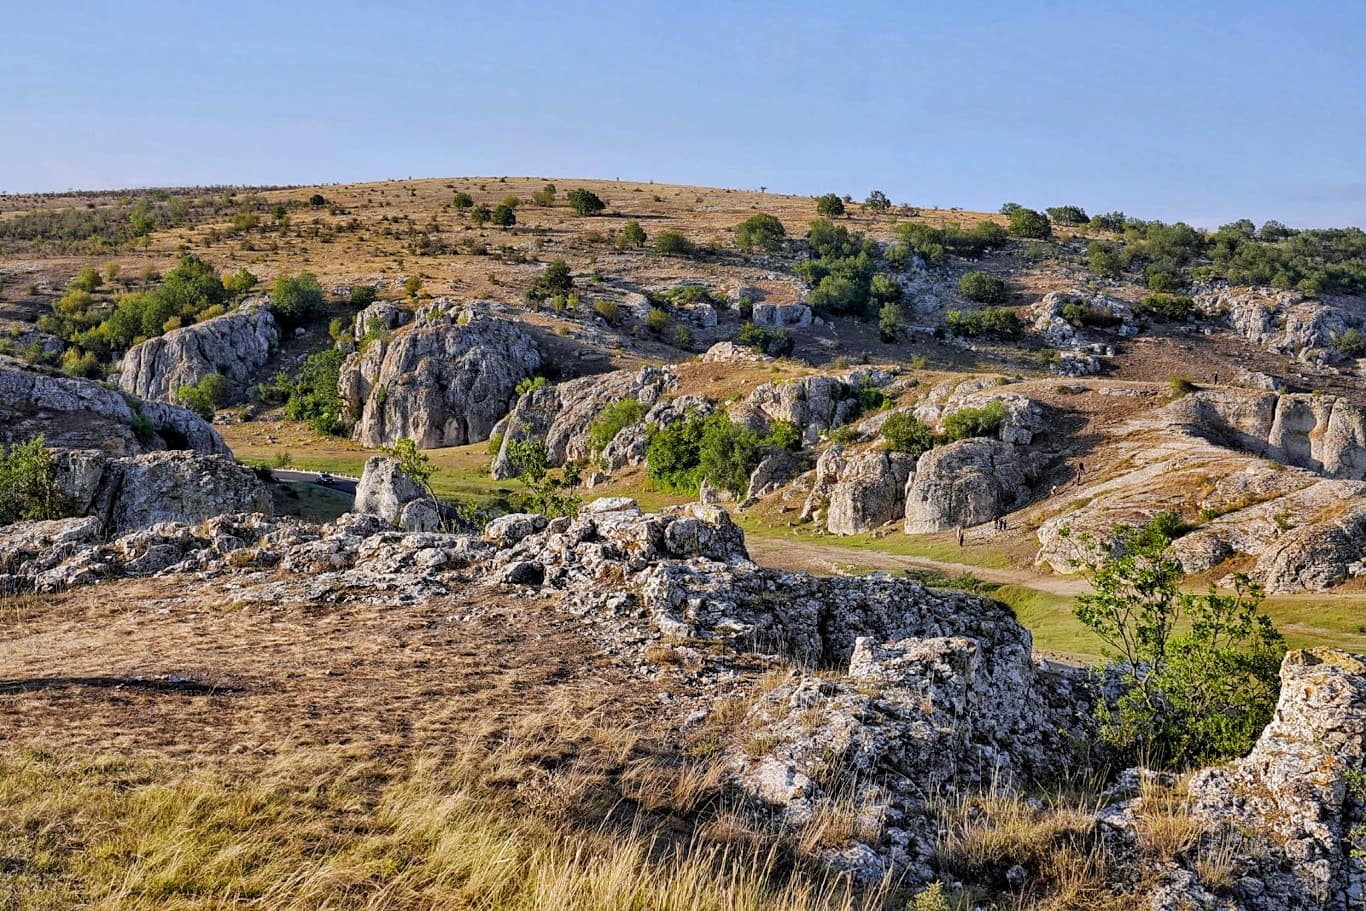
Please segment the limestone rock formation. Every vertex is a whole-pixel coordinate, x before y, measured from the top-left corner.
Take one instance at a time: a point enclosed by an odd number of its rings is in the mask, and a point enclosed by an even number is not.
[[[503,444],[493,461],[491,471],[494,478],[505,479],[515,475],[507,454],[508,443],[519,440],[536,439],[544,442],[551,465],[561,465],[570,460],[589,458],[588,439],[593,425],[604,408],[619,401],[635,398],[647,410],[659,404],[664,396],[677,385],[677,376],[666,368],[645,367],[637,371],[624,370],[576,379],[530,391],[519,398],[502,426]],[[634,449],[623,440],[623,446],[608,446],[609,453],[603,453],[609,469],[629,463],[635,456]],[[643,459],[643,447],[637,455]]]
[[[219,374],[230,382],[235,394],[242,394],[253,380],[255,372],[266,363],[278,344],[279,335],[275,319],[263,302],[258,301],[227,314],[175,330],[133,346],[125,354],[120,364],[119,387],[125,392],[145,399],[174,402],[180,387],[194,385],[210,374]]]
[[[782,329],[806,328],[812,325],[813,313],[808,305],[801,303],[777,303],[755,302],[752,307],[751,320],[756,327]]]
[[[389,445],[401,438],[412,438],[420,448],[460,445],[487,439],[496,423],[507,413],[517,383],[533,374],[542,361],[533,339],[517,324],[440,302],[419,309],[412,325],[388,338],[378,338],[346,359],[339,378],[339,388],[349,413],[357,418],[355,439],[367,448]]]
[[[742,401],[731,407],[730,418],[761,433],[767,432],[770,422],[778,420],[791,422],[799,428],[803,445],[814,445],[824,432],[848,422],[860,412],[859,391],[864,388],[880,388],[890,385],[895,378],[888,371],[872,368],[860,368],[841,375],[813,375],[787,381],[763,384],[757,387]]]
[[[1361,314],[1344,311],[1323,301],[1307,299],[1297,291],[1217,286],[1194,295],[1195,306],[1207,317],[1226,319],[1234,330],[1254,344],[1303,361],[1336,359],[1331,347],[1334,340],[1352,326],[1362,324]]]
[[[377,301],[368,305],[357,313],[353,322],[352,337],[357,344],[363,343],[368,336],[374,336],[397,329],[411,321],[412,313],[395,305],[388,301]]]
[[[966,408],[980,408],[997,401],[1004,407],[1006,415],[997,433],[997,438],[1005,442],[1028,446],[1046,427],[1042,406],[1027,397],[1009,390],[1010,382],[1007,378],[996,376],[979,376],[968,380],[944,382],[936,385],[917,403],[914,413],[918,419],[932,427],[938,427],[948,415]]]
[[[827,530],[835,534],[845,535],[865,532],[902,517],[905,512],[905,499],[908,479],[915,465],[910,455],[869,450],[846,459],[830,492],[825,521]]]
[[[398,459],[379,455],[367,459],[358,485],[353,509],[356,513],[374,516],[394,527],[409,531],[434,531],[440,526],[440,516],[434,499],[425,488],[402,470]]]
[[[940,532],[959,526],[972,526],[992,520],[1024,502],[1028,495],[1028,466],[1015,447],[994,439],[975,438],[963,440],[930,450],[921,456],[906,491],[904,530],[909,534]]]
[[[42,433],[49,448],[100,448],[115,454],[130,454],[167,448],[187,448],[198,452],[231,455],[215,429],[197,415],[181,407],[161,402],[130,403],[127,396],[91,380],[43,374],[26,368],[11,359],[0,357],[0,443],[20,443]]]

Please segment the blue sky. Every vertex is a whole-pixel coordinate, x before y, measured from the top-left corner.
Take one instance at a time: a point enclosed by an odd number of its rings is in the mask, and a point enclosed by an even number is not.
[[[994,210],[1007,199],[1038,207],[1064,203],[1212,226],[1239,217],[1280,219],[1295,226],[1366,224],[1366,2],[888,2],[431,2],[28,2],[0,0],[8,40],[0,65],[0,191],[18,191],[209,183],[311,183],[429,176],[508,175],[622,178],[856,196],[881,187],[897,202]]]

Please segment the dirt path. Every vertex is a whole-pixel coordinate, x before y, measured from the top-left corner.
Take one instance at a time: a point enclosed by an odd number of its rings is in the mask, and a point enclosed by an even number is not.
[[[753,560],[762,565],[780,569],[826,573],[842,571],[852,567],[882,570],[925,569],[953,575],[969,574],[988,582],[1021,586],[1057,595],[1072,596],[1089,590],[1086,582],[1079,578],[1043,575],[1026,570],[986,567],[937,560],[930,558],[895,554],[782,538],[770,538],[753,535],[746,542]]]

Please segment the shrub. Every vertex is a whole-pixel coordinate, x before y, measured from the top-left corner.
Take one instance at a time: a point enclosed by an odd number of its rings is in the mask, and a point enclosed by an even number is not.
[[[969,312],[950,310],[946,316],[947,328],[951,333],[960,337],[973,338],[983,336],[992,336],[1002,338],[1016,338],[1024,332],[1024,321],[1011,310],[990,307],[981,311]]]
[[[223,284],[226,291],[235,297],[241,297],[250,292],[259,282],[259,278],[244,267],[223,278]]]
[[[606,204],[594,192],[581,188],[577,188],[568,195],[568,201],[571,208],[580,216],[591,216],[599,214],[606,209]]]
[[[377,298],[377,290],[374,286],[368,285],[356,285],[351,288],[349,294],[349,303],[353,306],[362,308],[374,302]]]
[[[322,312],[324,297],[323,290],[314,274],[305,272],[295,276],[280,276],[274,282],[270,298],[270,309],[283,326],[290,328],[309,322]]]
[[[699,449],[701,475],[714,485],[729,492],[739,500],[747,492],[749,478],[761,455],[762,441],[754,430],[729,420],[722,411],[708,419]]]
[[[494,216],[489,206],[481,204],[473,209],[470,214],[471,219],[474,224],[481,227],[488,224]]]
[[[334,348],[308,356],[299,370],[288,382],[288,395],[286,403],[286,413],[291,419],[308,421],[315,430],[329,435],[347,436],[351,429],[351,423],[344,417],[345,405],[338,391],[339,370],[346,355],[340,349]]]
[[[651,307],[645,318],[644,323],[646,328],[655,334],[659,334],[665,331],[669,326],[671,322],[669,314],[664,310],[658,307]]]
[[[616,326],[620,319],[619,307],[616,301],[608,299],[599,299],[594,302],[593,307],[598,316],[610,325]]]
[[[385,448],[386,453],[399,460],[399,469],[431,493],[429,482],[436,469],[427,454],[419,450],[414,440],[410,438],[399,438],[392,447]]]
[[[677,347],[685,350],[692,347],[694,339],[691,330],[686,326],[680,324],[675,326],[673,330],[673,344]]]
[[[557,189],[554,183],[546,183],[542,189],[533,192],[532,196],[532,200],[535,205],[543,207],[550,207],[554,205],[557,193]]]
[[[308,198],[309,205],[316,208],[325,206],[327,202],[324,196],[318,193],[314,193]]]
[[[1332,344],[1333,349],[1341,355],[1351,358],[1360,358],[1366,355],[1366,339],[1358,328],[1353,327],[1334,337]]]
[[[544,271],[537,276],[528,294],[529,298],[536,301],[542,301],[558,294],[569,294],[573,289],[573,280],[572,271],[564,259],[556,259],[551,262]]]
[[[21,521],[58,519],[74,514],[74,504],[58,482],[58,473],[56,461],[46,448],[43,437],[39,435],[23,443],[17,443],[7,447],[0,443],[0,527]]]
[[[1054,223],[1073,226],[1086,224],[1090,221],[1087,213],[1080,207],[1072,205],[1046,208],[1047,215]]]
[[[549,385],[549,380],[543,375],[523,378],[515,385],[515,393],[519,397],[529,392],[544,388]]]
[[[507,443],[508,458],[517,477],[524,487],[524,492],[512,500],[517,511],[543,514],[548,517],[575,516],[581,503],[579,498],[565,491],[572,485],[566,476],[567,468],[557,478],[550,470],[546,446],[538,440],[514,440]]]
[[[845,215],[845,208],[842,200],[836,193],[827,193],[816,198],[816,211],[819,216],[826,218],[836,217]]]
[[[94,353],[88,351],[82,352],[74,347],[68,347],[62,354],[60,362],[60,368],[64,374],[69,376],[96,379],[100,378],[104,375],[104,371]]]
[[[693,254],[695,250],[693,243],[680,233],[672,230],[667,230],[659,233],[656,237],[655,246],[656,252],[664,255],[689,256]]]
[[[1040,239],[1046,239],[1051,237],[1051,226],[1047,216],[1042,213],[1027,208],[1019,207],[1009,213],[1007,229],[1010,234],[1021,237]]]
[[[1076,327],[1090,326],[1097,327],[1111,327],[1119,324],[1123,321],[1110,310],[1087,303],[1074,301],[1064,305],[1060,312],[1061,317]]]
[[[994,222],[984,221],[975,225],[970,229],[964,229],[956,225],[949,225],[943,228],[935,228],[925,223],[913,222],[900,226],[898,233],[905,250],[918,256],[929,265],[942,264],[948,255],[971,257],[1004,245],[1007,239],[1006,230]],[[901,259],[903,255],[899,251],[889,255],[889,259]]]
[[[420,296],[423,284],[421,276],[417,275],[410,275],[404,282],[404,290],[407,295],[412,301],[416,302]]]
[[[1097,700],[1102,738],[1128,762],[1177,769],[1209,764],[1246,753],[1271,717],[1278,694],[1278,672],[1285,642],[1259,608],[1263,591],[1241,574],[1235,574],[1233,595],[1221,595],[1211,586],[1205,595],[1181,592],[1182,569],[1168,549],[1174,537],[1172,521],[1154,522],[1138,527],[1118,526],[1113,530],[1117,547],[1096,550],[1097,558],[1087,568],[1093,593],[1077,597],[1074,615],[1100,638],[1107,648],[1108,679],[1120,679],[1124,690],[1116,701]]]
[[[589,451],[596,460],[620,431],[639,422],[644,416],[646,411],[645,406],[635,398],[626,398],[610,404],[603,409],[590,427],[587,440]]]
[[[900,306],[892,301],[883,305],[879,313],[879,336],[882,341],[889,343],[894,342],[905,329],[906,321]]]
[[[992,436],[997,432],[1005,420],[1008,413],[1004,404],[998,400],[993,400],[980,407],[969,407],[960,409],[945,416],[942,421],[942,433],[947,440],[954,441],[970,438]]]
[[[864,204],[868,209],[876,213],[883,213],[891,207],[891,202],[887,195],[880,189],[871,191]]]
[[[1166,293],[1157,293],[1145,296],[1133,310],[1138,314],[1169,322],[1183,322],[1188,318],[1194,307],[1194,301],[1190,296]]]
[[[757,250],[773,253],[779,252],[783,249],[786,237],[786,231],[781,221],[774,216],[762,213],[749,217],[735,229],[737,246],[742,251],[748,253]]]
[[[94,292],[104,283],[99,271],[91,267],[85,267],[80,270],[70,284],[69,288],[87,292]]]
[[[646,455],[647,475],[652,482],[667,490],[682,493],[696,493],[701,479],[700,466],[701,462],[700,447],[707,420],[690,409],[681,419],[662,425],[652,425],[649,431]]]
[[[1196,385],[1188,379],[1181,377],[1170,377],[1168,381],[1169,391],[1174,398],[1179,398],[1188,394],[1195,392],[1197,389]]]
[[[801,430],[795,422],[781,419],[777,419],[770,423],[768,436],[764,440],[765,444],[776,449],[792,452],[799,452],[802,448]]]
[[[515,208],[506,203],[502,203],[495,208],[491,215],[491,220],[494,225],[500,227],[507,228],[516,224]]]
[[[1008,292],[1006,283],[998,277],[979,271],[970,271],[961,277],[958,284],[959,293],[973,301],[985,303],[1002,303],[1008,298]]]
[[[1103,277],[1115,279],[1121,277],[1125,266],[1123,256],[1116,248],[1109,244],[1093,241],[1087,246],[1088,264],[1090,271]]]
[[[638,249],[644,246],[647,240],[647,235],[637,220],[631,219],[626,222],[616,236],[615,245],[619,250],[632,249]]]
[[[474,202],[472,196],[468,193],[463,191],[455,192],[452,202],[453,207],[460,213],[464,213],[474,206]]]
[[[936,445],[935,436],[930,428],[909,412],[898,412],[891,415],[882,425],[881,432],[884,447],[887,451],[908,453],[917,458]]]
[[[748,347],[773,357],[785,357],[794,349],[794,343],[789,332],[782,330],[769,331],[747,321],[741,325],[735,339],[736,344]]]

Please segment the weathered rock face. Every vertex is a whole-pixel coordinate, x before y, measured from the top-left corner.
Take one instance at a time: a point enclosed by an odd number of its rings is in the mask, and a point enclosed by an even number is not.
[[[255,373],[265,364],[278,344],[278,330],[273,316],[263,302],[247,305],[236,311],[167,333],[134,346],[126,352],[120,366],[119,387],[125,392],[145,399],[173,402],[181,386],[194,385],[210,374],[220,374],[230,382],[236,394],[242,394],[252,381]]]
[[[41,434],[50,448],[100,448],[117,455],[164,449],[170,444],[203,453],[232,454],[214,429],[197,415],[181,407],[161,402],[145,402],[135,408],[123,394],[90,380],[49,376],[23,368],[16,362],[0,356],[0,443],[19,443]],[[148,422],[151,433],[140,437],[132,425],[139,414]]]
[[[677,385],[677,376],[667,369],[646,367],[638,371],[625,370],[580,378],[530,391],[518,399],[502,428],[504,442],[491,467],[493,477],[501,479],[513,477],[514,472],[506,451],[510,442],[536,438],[545,444],[551,465],[563,465],[566,461],[589,458],[588,439],[592,426],[604,408],[619,401],[635,399],[647,410],[660,404],[663,396]],[[612,440],[603,455],[609,469],[620,467],[644,456],[643,447],[638,454],[628,440],[623,439],[621,445]],[[660,415],[646,416],[659,423]],[[624,429],[618,436],[631,436]]]
[[[440,517],[433,499],[422,485],[401,470],[399,459],[383,456],[372,456],[366,462],[357,488],[353,511],[359,514],[374,516],[394,527],[409,531],[435,531],[440,526]]]
[[[730,416],[733,421],[750,427],[760,433],[767,432],[770,422],[780,420],[794,423],[801,433],[803,445],[810,446],[818,442],[821,434],[849,421],[860,412],[859,391],[865,387],[880,388],[892,384],[894,377],[886,371],[872,368],[861,368],[842,375],[814,375],[778,383],[768,383],[758,386],[742,401],[731,407]]]
[[[1341,911],[1359,906],[1366,883],[1366,870],[1353,854],[1365,846],[1366,834],[1358,828],[1366,817],[1366,797],[1350,777],[1360,775],[1366,755],[1366,658],[1330,649],[1312,649],[1288,653],[1281,667],[1281,696],[1273,718],[1246,759],[1197,773],[1188,785],[1195,815],[1244,833],[1237,860],[1251,870],[1233,888],[1240,907],[1275,908],[1313,908]]]
[[[944,382],[933,387],[916,406],[914,413],[919,420],[933,427],[938,427],[946,416],[966,408],[980,408],[997,401],[1005,408],[1006,416],[997,433],[997,438],[1004,442],[1027,445],[1046,428],[1042,406],[1027,397],[1009,391],[1009,382],[1005,377],[981,376],[969,380]]]
[[[98,450],[70,450],[57,452],[58,482],[81,513],[98,519],[103,535],[114,536],[163,522],[194,523],[220,514],[244,512],[269,513],[273,510],[270,493],[253,471],[224,457],[187,452],[156,452],[133,457],[113,458]]]
[[[761,303],[753,303],[751,320],[756,327],[786,329],[810,327],[813,320],[813,313],[808,305],[800,303]]]
[[[1015,447],[999,440],[978,438],[963,440],[930,450],[921,456],[906,491],[904,530],[909,534],[941,532],[959,526],[971,526],[992,520],[1021,504],[1027,499],[1029,481],[1026,464]]]
[[[1335,359],[1331,349],[1332,342],[1352,325],[1360,322],[1360,316],[1345,312],[1322,301],[1308,300],[1296,291],[1279,291],[1263,288],[1239,288],[1219,287],[1194,295],[1195,306],[1207,316],[1226,318],[1233,329],[1253,343],[1269,350],[1305,361]]]
[[[1328,477],[1357,480],[1366,479],[1366,409],[1336,396],[1264,393],[1236,390],[1207,390],[1185,396],[1163,409],[1164,418],[1216,443],[1263,456],[1285,464],[1305,468]]]
[[[401,438],[412,438],[420,448],[460,445],[487,439],[496,423],[508,412],[517,383],[528,377],[541,365],[540,354],[533,340],[519,325],[466,310],[458,313],[450,303],[438,303],[419,309],[413,325],[389,338],[379,338],[346,359],[339,380],[339,390],[350,414],[357,417],[355,439],[368,448],[389,445]]]
[[[1274,593],[1304,590],[1325,590],[1350,577],[1366,573],[1363,561],[1366,557],[1366,506],[1355,506],[1336,513],[1324,520],[1289,530],[1264,549],[1259,555],[1251,574],[1263,583],[1267,590]]]
[[[356,314],[353,324],[353,338],[357,344],[364,342],[367,337],[393,331],[411,321],[412,313],[396,306],[389,301],[377,301],[364,308]]]
[[[826,527],[831,533],[843,535],[861,533],[902,517],[905,512],[905,500],[908,477],[915,466],[910,455],[872,450],[847,458],[830,492],[826,516]]]
[[[1031,311],[1034,318],[1033,329],[1054,347],[1078,349],[1087,346],[1089,342],[1083,330],[1078,329],[1062,315],[1068,305],[1076,304],[1103,315],[1111,321],[1121,336],[1131,337],[1139,332],[1131,307],[1125,302],[1101,295],[1091,295],[1079,290],[1049,292]]]

